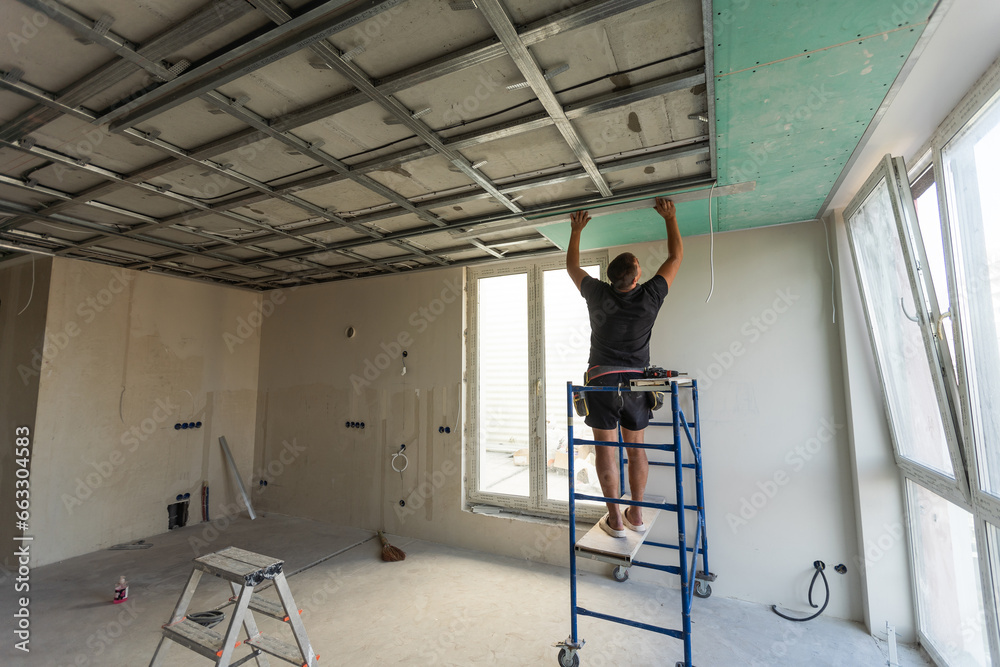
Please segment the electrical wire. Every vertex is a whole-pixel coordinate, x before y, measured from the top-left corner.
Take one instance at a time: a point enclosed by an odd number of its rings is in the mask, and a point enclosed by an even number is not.
[[[709,302],[714,292],[714,226],[712,216],[712,203],[714,190],[718,181],[714,181],[710,189],[710,194],[708,202],[710,233],[710,264],[711,280],[710,291],[706,299],[706,303]]]
[[[35,257],[33,253],[31,256],[32,278],[31,286],[28,300],[24,307],[17,314],[18,316],[24,312],[27,309],[31,302],[33,297],[33,292],[35,284]]]
[[[815,570],[810,585],[808,593],[808,599],[809,603],[812,608],[817,608],[813,601],[813,589],[818,577],[822,577],[825,589],[825,599],[822,605],[817,612],[807,617],[802,618],[798,618],[786,615],[778,610],[777,605],[772,605],[772,611],[777,615],[789,621],[802,622],[808,621],[816,618],[821,615],[827,607],[830,597],[830,591],[828,582],[824,572],[826,564],[818,560],[813,563]]]
[[[826,239],[826,246],[828,259],[831,271],[831,301],[833,313],[832,314],[832,323],[836,324],[836,311],[835,288],[835,272],[831,252],[829,234],[825,217],[822,221],[824,228],[824,235]]]
[[[408,466],[408,460],[405,454],[403,453],[405,449],[405,445],[401,445],[400,450],[392,455],[391,466],[393,470],[401,474],[405,471]],[[402,458],[401,468],[396,468],[396,460],[398,457]]]

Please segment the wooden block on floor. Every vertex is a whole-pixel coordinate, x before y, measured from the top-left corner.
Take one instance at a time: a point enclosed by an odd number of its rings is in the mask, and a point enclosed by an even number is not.
[[[640,533],[626,529],[626,536],[622,538],[616,538],[609,535],[597,524],[576,543],[576,550],[579,556],[592,558],[608,562],[625,565],[629,565],[649,533],[661,510],[647,507],[642,507],[643,521],[647,528],[644,533]],[[647,502],[660,503],[666,502],[663,497],[652,496],[647,496],[643,499]],[[622,499],[631,499],[627,493]]]

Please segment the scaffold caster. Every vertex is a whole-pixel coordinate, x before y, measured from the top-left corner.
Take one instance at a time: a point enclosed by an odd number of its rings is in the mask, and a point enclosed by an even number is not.
[[[576,651],[565,648],[561,648],[558,655],[558,662],[561,667],[578,667],[580,663],[579,655]]]
[[[618,582],[626,582],[629,578],[629,568],[619,565],[613,569],[613,575],[614,579]]]
[[[712,591],[711,585],[701,580],[696,580],[695,585],[694,595],[700,598],[710,598]]]

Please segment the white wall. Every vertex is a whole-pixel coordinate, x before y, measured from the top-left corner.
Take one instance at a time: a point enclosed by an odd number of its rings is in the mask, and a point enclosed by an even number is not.
[[[244,477],[249,479],[252,459],[260,337],[251,327],[241,332],[239,325],[259,309],[260,294],[59,258],[53,260],[46,330],[47,350],[41,368],[32,469],[34,555],[37,566],[168,530],[167,506],[180,494],[191,493],[189,524],[201,520],[200,497],[202,480],[209,480],[214,517],[237,500],[237,491],[217,439],[226,435]],[[203,421],[201,429],[174,430],[177,422]]]
[[[0,269],[0,380],[0,430],[8,440],[6,445],[0,448],[0,510],[9,520],[0,524],[0,542],[11,544],[14,535],[20,535],[24,531],[16,530],[13,518],[16,511],[23,511],[16,507],[16,472],[18,468],[14,436],[16,428],[26,427],[30,430],[28,436],[33,443],[37,399],[39,386],[37,369],[41,364],[44,346],[44,338],[51,260],[43,257],[25,258],[6,262]],[[16,569],[17,564],[12,549],[7,549],[0,561],[4,568],[0,582],[4,582]]]
[[[711,569],[720,575],[712,590],[724,596],[803,609],[814,560],[824,560],[831,587],[830,615],[861,619],[852,481],[850,473],[838,331],[832,320],[831,273],[822,225],[814,222],[715,235],[715,291],[706,304],[710,288],[709,238],[685,239],[685,260],[653,331],[652,363],[689,372],[699,379]],[[664,244],[628,247],[639,257],[645,275],[651,275],[666,254]],[[673,526],[668,522],[657,526],[653,535],[668,539]],[[848,566],[848,575],[834,574],[833,567],[841,562]]]
[[[832,593],[828,614],[861,620],[860,589],[855,559],[857,548],[838,331],[830,321],[831,275],[821,225],[810,223],[715,236],[716,295],[705,305],[709,278],[708,237],[686,238],[685,263],[655,327],[651,358],[662,365],[703,373],[702,408],[711,562],[720,579],[712,586],[716,594],[803,609],[813,560],[848,564],[847,577],[830,573]],[[255,500],[265,509],[398,533],[460,546],[555,563],[567,562],[567,532],[563,527],[472,514],[462,510],[461,443],[456,431],[440,435],[438,426],[456,424],[463,366],[462,299],[452,299],[461,270],[442,270],[404,276],[307,287],[279,294],[280,303],[263,325],[256,469],[269,483]],[[371,369],[402,334],[410,336],[406,376],[398,359],[377,374]],[[662,259],[662,244],[631,246],[649,276]],[[389,470],[390,455],[406,442],[410,464],[403,477]],[[665,540],[670,533],[668,518],[653,530]],[[344,428],[345,420],[366,422],[365,430]],[[368,366],[372,384],[352,383],[351,376],[362,379]],[[349,325],[358,329],[354,340],[343,335]]]
[[[857,564],[860,568],[865,622],[871,633],[884,638],[886,622],[893,625],[902,641],[917,641],[908,553],[902,479],[894,458],[881,387],[873,354],[844,222],[839,210],[829,216],[830,230],[834,262],[837,268],[838,321],[841,332],[844,386],[847,405],[852,471],[856,487],[855,509],[860,550]]]

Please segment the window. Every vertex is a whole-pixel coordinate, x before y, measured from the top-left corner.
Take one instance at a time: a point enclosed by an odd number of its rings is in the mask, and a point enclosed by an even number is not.
[[[467,494],[471,503],[498,506],[533,514],[562,515],[566,512],[568,494],[567,457],[566,381],[581,382],[589,354],[590,328],[586,304],[566,272],[563,257],[536,262],[507,264],[469,270],[469,324],[467,332],[469,440],[467,444]],[[580,446],[576,452],[578,488],[583,492],[601,495],[591,452]],[[581,264],[592,277],[601,278],[607,265],[606,254],[584,254]]]
[[[901,160],[892,160],[887,156],[869,180],[866,193],[856,198],[845,214],[872,342],[875,351],[898,461],[905,471],[953,498],[965,498],[966,483],[955,421],[945,396],[947,391],[935,332],[929,330],[929,322],[937,322],[936,296],[928,288],[930,277],[922,268],[921,236],[913,215],[907,215],[909,193]]]
[[[997,604],[1000,581],[1000,187],[1000,64],[996,64],[931,138],[932,166],[919,172],[911,186],[902,159],[886,157],[844,213],[897,460],[905,482],[911,560],[919,637],[935,661],[943,667],[1000,665],[1000,627]]]
[[[971,513],[918,485],[907,481],[907,508],[913,548],[914,577],[919,610],[918,617],[922,634],[929,640],[930,647],[950,665],[987,665],[989,654],[973,517]]]

